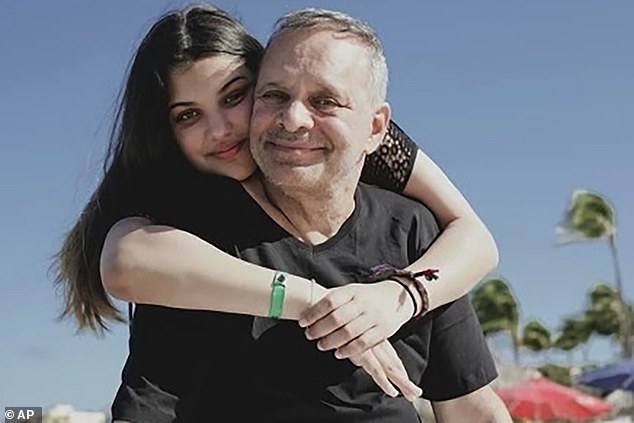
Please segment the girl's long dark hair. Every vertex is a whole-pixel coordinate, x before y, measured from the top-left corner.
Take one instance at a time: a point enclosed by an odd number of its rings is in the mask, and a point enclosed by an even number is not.
[[[56,285],[63,293],[63,306],[59,318],[75,317],[80,329],[89,328],[98,332],[108,329],[106,321],[125,321],[105,292],[99,272],[100,255],[107,232],[116,221],[126,216],[159,214],[166,201],[163,196],[170,187],[182,187],[193,171],[174,140],[168,118],[168,97],[167,84],[171,70],[220,53],[242,57],[255,76],[262,54],[263,47],[238,21],[222,10],[210,5],[195,5],[165,14],[151,27],[138,48],[129,67],[127,78],[116,114],[103,168],[104,176],[65,238],[53,264]]]

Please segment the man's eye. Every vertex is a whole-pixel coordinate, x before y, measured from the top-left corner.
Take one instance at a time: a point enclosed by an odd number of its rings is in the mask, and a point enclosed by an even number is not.
[[[196,110],[185,110],[185,111],[178,113],[175,118],[175,122],[178,123],[182,123],[189,122],[200,116],[200,112]]]
[[[274,104],[280,104],[288,100],[289,98],[288,94],[284,93],[285,92],[274,90],[270,90],[272,91],[267,91],[258,96],[258,99],[267,103]]]
[[[336,108],[341,107],[340,103],[332,97],[317,97],[312,100],[313,107],[320,110],[327,110]]]

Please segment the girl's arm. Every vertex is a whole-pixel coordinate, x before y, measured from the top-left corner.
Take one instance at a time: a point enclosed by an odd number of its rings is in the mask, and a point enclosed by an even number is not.
[[[438,280],[428,281],[421,277],[421,282],[425,285],[429,295],[429,308],[433,309],[463,296],[483,277],[498,265],[498,253],[496,244],[490,232],[463,196],[444,173],[426,154],[419,150],[416,159],[413,171],[403,192],[421,201],[434,213],[441,228],[441,233],[423,256],[409,266],[408,270],[419,271],[429,268],[438,269]]]
[[[166,226],[155,225],[143,217],[129,217],[119,221],[109,230],[101,253],[100,270],[103,285],[110,294],[122,300],[137,303],[143,303],[190,309],[212,310],[262,316],[267,316],[272,283],[275,271],[237,259],[190,233]],[[325,289],[310,280],[288,274],[282,318],[297,320],[301,312],[323,295]]]
[[[468,292],[478,281],[498,265],[498,251],[492,235],[461,193],[445,174],[394,121],[390,121],[386,135],[377,150],[367,158],[362,177],[363,181],[397,192],[401,192],[425,204],[437,218],[442,233],[422,257],[407,268],[418,271],[428,268],[437,268],[439,279],[434,282],[424,282],[429,293],[430,310],[456,299]]]
[[[239,313],[257,316],[267,316],[271,292],[271,285],[275,271],[234,258],[201,239],[187,232],[166,226],[154,225],[147,219],[139,217],[131,217],[120,220],[109,230],[101,253],[100,270],[102,281],[107,291],[117,298],[131,302],[155,304],[172,307]],[[388,395],[396,396],[399,390],[411,401],[421,395],[421,390],[409,379],[402,362],[388,341],[384,341],[351,357],[352,363],[363,368]],[[309,280],[288,274],[282,318],[297,320],[302,312],[325,293],[325,288]]]

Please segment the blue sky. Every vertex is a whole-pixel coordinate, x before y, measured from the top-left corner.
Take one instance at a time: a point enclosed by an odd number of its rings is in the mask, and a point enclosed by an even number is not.
[[[631,48],[634,37],[634,3],[626,0],[576,0],[513,2],[499,0],[438,2],[395,0],[371,5],[363,0],[335,1],[223,1],[216,3],[237,15],[261,40],[265,40],[276,17],[288,10],[309,5],[340,9],[368,21],[382,36],[390,69],[389,99],[396,120],[456,183],[493,232],[502,256],[497,273],[508,279],[521,303],[522,319],[538,318],[554,329],[562,317],[582,309],[588,287],[599,280],[613,282],[612,262],[605,242],[555,247],[553,233],[574,188],[586,188],[606,194],[617,210],[618,243],[626,294],[632,301],[634,270],[634,169],[634,58]],[[117,325],[103,339],[88,333],[76,335],[73,323],[54,321],[60,302],[47,271],[52,256],[98,180],[116,98],[129,59],[148,26],[162,12],[185,3],[149,0],[140,1],[72,2],[5,3],[0,18],[0,145],[1,239],[0,270],[1,295],[0,406],[47,406],[64,401],[84,410],[106,408],[114,395],[127,350],[125,325]],[[605,341],[594,342],[590,357],[599,363],[614,359],[617,349]],[[504,338],[496,340],[505,355]],[[536,360],[524,352],[525,361]]]

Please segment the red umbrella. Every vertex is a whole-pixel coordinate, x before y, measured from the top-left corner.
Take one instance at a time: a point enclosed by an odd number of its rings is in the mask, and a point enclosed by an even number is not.
[[[538,377],[515,384],[499,387],[496,391],[505,403],[512,417],[538,420],[559,419],[565,419],[575,421],[579,421],[593,418],[611,411],[611,405],[604,400],[554,382],[544,377]]]

